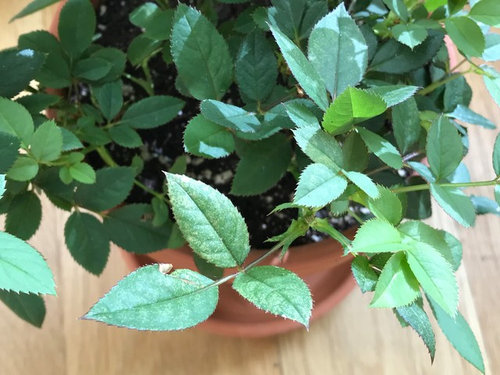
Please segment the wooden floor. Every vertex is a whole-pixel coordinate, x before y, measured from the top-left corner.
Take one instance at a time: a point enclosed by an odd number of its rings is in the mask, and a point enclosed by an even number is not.
[[[356,290],[333,311],[312,325],[309,333],[302,331],[267,339],[249,340],[224,338],[193,330],[175,333],[143,333],[77,320],[101,296],[127,272],[120,255],[114,252],[101,279],[86,273],[73,261],[64,244],[63,227],[67,215],[44,202],[44,217],[41,228],[30,242],[44,254],[54,272],[58,288],[58,296],[46,298],[48,313],[43,329],[35,329],[18,319],[4,306],[0,306],[0,375],[36,374],[40,375],[79,374],[127,375],[132,374],[245,374],[257,375],[278,374],[372,374],[435,374],[444,375],[476,374],[474,368],[458,356],[439,332],[437,340],[436,362],[431,366],[425,347],[411,330],[402,330],[390,312],[368,309],[369,298]],[[461,239],[464,245],[464,264],[459,272],[461,291],[461,309],[478,337],[486,358],[488,374],[500,374],[500,256],[495,241],[500,230],[500,219],[496,217],[479,217],[476,228],[465,230],[454,223],[437,208],[431,224],[450,231]],[[0,48],[12,46],[20,33],[47,27],[54,8],[7,25],[7,20],[30,1],[0,0]],[[467,160],[473,179],[492,179],[491,152],[496,132],[470,127],[471,149]],[[500,124],[500,111],[486,93],[482,81],[471,79],[475,92],[472,108]],[[493,197],[489,189],[478,189],[479,193]]]

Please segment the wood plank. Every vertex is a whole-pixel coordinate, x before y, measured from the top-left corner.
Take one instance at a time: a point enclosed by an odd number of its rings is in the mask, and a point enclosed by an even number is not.
[[[303,330],[272,338],[247,340],[221,337],[194,330],[171,333],[139,332],[78,320],[98,298],[128,272],[117,251],[112,252],[108,266],[100,279],[88,274],[74,262],[64,244],[63,229],[68,214],[54,208],[44,199],[44,218],[40,230],[30,242],[43,252],[55,274],[59,296],[46,298],[48,313],[43,329],[38,330],[19,320],[4,307],[0,305],[0,374],[155,374],[159,373],[176,374],[364,374],[474,374],[473,368],[456,354],[440,333],[437,338],[438,349],[435,364],[431,366],[425,347],[410,329],[402,330],[390,311],[368,309],[369,297],[355,291],[334,310],[312,325],[309,333]],[[499,257],[495,248],[496,232],[499,228],[498,218],[480,218],[476,228],[466,230],[456,225],[437,207],[431,223],[458,235],[464,244],[465,267],[458,272],[461,289],[461,309],[486,349],[491,374],[500,371],[500,359],[495,353],[500,353],[500,303],[496,289],[500,279],[498,275]],[[52,9],[7,25],[7,19],[29,2],[0,0],[1,48],[14,45],[20,33],[47,27],[51,18]],[[473,179],[492,178],[490,154],[496,131],[471,128],[471,150],[467,160]],[[472,79],[475,94],[473,108],[498,123],[500,118],[499,108],[492,103],[478,79]],[[488,189],[477,189],[482,193],[492,194]]]

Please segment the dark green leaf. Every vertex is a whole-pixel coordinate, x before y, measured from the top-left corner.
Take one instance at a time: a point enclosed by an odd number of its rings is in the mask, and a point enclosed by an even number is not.
[[[140,147],[143,143],[141,138],[137,131],[126,125],[118,125],[120,126],[115,126],[109,129],[109,133],[112,140],[121,146],[128,148],[133,148]]]
[[[441,308],[433,299],[429,298],[430,304],[435,317],[441,329],[449,341],[461,356],[468,361],[480,371],[484,374],[485,370],[484,363],[480,349],[474,334],[462,315],[458,312],[455,318],[449,316],[446,311]]]
[[[0,232],[0,264],[2,271],[0,274],[0,288],[9,291],[28,293],[43,293],[55,295],[55,286],[52,273],[42,255],[25,242],[7,233]]]
[[[17,99],[16,101],[26,108],[32,115],[35,115],[57,103],[61,100],[61,97],[57,95],[52,95],[44,93],[36,93],[29,95],[23,96]]]
[[[233,152],[235,146],[233,136],[227,129],[208,120],[201,115],[199,115],[190,120],[184,133],[184,143],[186,151],[195,155],[210,158],[219,158],[227,156]]]
[[[62,45],[66,52],[73,58],[77,58],[90,46],[96,27],[96,16],[92,5],[89,0],[68,0],[62,9],[60,15],[58,27],[58,34]]]
[[[256,142],[240,143],[236,149],[241,159],[239,163],[232,183],[231,194],[238,195],[256,195],[265,192],[274,186],[286,172],[292,156],[292,151],[290,143],[286,136],[280,133],[266,139]],[[274,161],[269,164],[269,160]]]
[[[426,39],[428,35],[427,31],[424,27],[417,24],[400,24],[392,27],[392,32],[395,38],[401,43],[406,45],[412,49],[422,43]]]
[[[365,144],[357,132],[351,132],[345,139],[342,146],[343,157],[344,163],[344,167],[346,170],[355,171],[361,172],[365,170],[368,164],[369,155]]]
[[[377,95],[365,90],[350,87],[340,95],[339,95],[326,111],[322,123],[323,128],[328,132],[334,135],[345,133],[351,129],[353,125],[382,114],[387,108],[386,103]]]
[[[191,95],[200,100],[209,98],[214,99],[220,99],[232,83],[233,65],[227,44],[223,37],[219,34],[214,25],[195,9],[179,4],[175,13],[171,39],[171,52],[178,71],[179,77],[182,81]]]
[[[485,38],[479,26],[474,21],[467,17],[463,16],[461,17],[453,17],[445,20],[446,31],[454,43],[461,52],[468,56],[481,57],[485,48]]]
[[[360,30],[345,8],[342,2],[335,10],[324,17],[315,25],[311,33],[308,43],[308,58],[325,83],[326,88],[330,93],[333,98],[338,96],[346,89],[359,83],[363,77],[368,63],[368,48]]]
[[[408,19],[408,10],[403,0],[383,0],[383,1],[391,11],[392,11],[402,20],[406,22]]]
[[[457,188],[442,187],[436,184],[431,184],[431,192],[433,197],[449,216],[465,227],[469,227],[473,225],[475,221],[475,210],[470,198]]]
[[[457,169],[463,157],[463,147],[461,139],[455,126],[446,117],[442,116],[434,121],[428,132],[426,150],[430,167],[434,175],[438,180],[449,176]]]
[[[35,234],[39,227],[41,222],[42,210],[40,201],[36,194],[30,191],[15,196],[15,198],[10,203],[5,226],[7,232],[23,240],[28,240]]]
[[[197,268],[200,272],[203,275],[213,280],[217,280],[221,278],[222,278],[224,272],[224,268],[220,268],[210,263],[196,254],[197,253],[193,253],[193,257],[195,264]]]
[[[362,292],[364,293],[375,290],[375,286],[378,280],[378,276],[370,265],[367,258],[365,256],[357,255],[354,259],[351,265],[351,269],[354,276]]]
[[[110,240],[127,251],[140,254],[143,254],[168,248],[178,247],[183,243],[176,242],[174,224],[169,220],[161,226],[154,226],[152,221],[153,213],[151,206],[144,204],[130,204],[112,211],[104,218],[104,228]]]
[[[162,45],[161,41],[151,39],[142,34],[140,34],[132,40],[128,47],[127,52],[127,57],[133,66],[138,66],[145,63],[156,53],[160,51]]]
[[[323,164],[311,164],[301,174],[295,194],[294,199],[294,203],[302,206],[315,207],[323,207],[341,195],[347,187],[347,180]]]
[[[126,62],[126,55],[120,50],[116,48],[101,48],[92,54],[91,57],[103,59],[107,61],[112,65],[110,72],[102,79],[98,82],[101,84],[106,82],[110,82],[118,80],[124,71]]]
[[[44,163],[53,161],[59,158],[61,154],[63,142],[62,134],[60,129],[53,120],[45,122],[37,128],[31,139],[30,149],[33,156],[38,162]]]
[[[0,290],[0,300],[20,318],[37,327],[41,327],[45,318],[46,310],[44,301],[42,297],[37,295],[31,294],[19,293]]]
[[[470,104],[472,96],[472,90],[463,76],[461,76],[449,82],[445,85],[444,102],[444,108],[445,112],[451,112],[459,105],[467,106]]]
[[[271,27],[271,30],[282,53],[292,73],[300,85],[306,93],[322,110],[326,110],[328,106],[328,99],[326,93],[326,88],[321,77],[311,62],[306,58],[302,52],[288,37],[275,27]]]
[[[236,277],[233,284],[233,288],[245,298],[261,309],[276,315],[289,319],[294,320],[308,327],[313,304],[311,294],[306,284],[294,273],[283,268],[272,266],[256,266],[242,273]]]
[[[382,270],[377,282],[373,299],[370,305],[371,307],[390,308],[405,306],[411,303],[420,296],[419,284],[409,267],[404,252],[398,252],[389,259]]]
[[[334,137],[326,133],[320,129],[313,126],[309,126],[307,127],[303,127],[293,130],[294,136],[297,143],[303,152],[314,162],[326,165],[336,171],[340,169],[343,165],[343,154],[342,149]]]
[[[236,60],[235,67],[236,80],[242,94],[251,99],[257,101],[266,99],[270,94],[275,85],[278,74],[278,67],[276,58],[271,45],[266,38],[264,32],[254,31],[245,38],[242,43]]]
[[[110,82],[100,86],[93,86],[92,91],[102,112],[104,116],[107,120],[111,120],[117,116],[121,109],[123,105],[122,84],[122,80]]]
[[[200,256],[219,267],[232,267],[242,264],[250,250],[249,243],[249,235],[244,219],[228,198],[209,186],[184,176],[167,173],[168,189],[173,212],[177,223],[181,231],[193,250]],[[197,228],[196,232],[192,228]]]
[[[397,307],[397,311],[404,321],[410,325],[418,334],[422,339],[428,350],[432,361],[434,360],[435,352],[435,346],[436,346],[434,333],[429,318],[423,308],[416,302],[408,306]]]
[[[182,109],[184,105],[183,101],[177,98],[169,96],[153,96],[141,100],[131,105],[124,114],[120,122],[121,125],[127,125],[136,129],[148,129],[157,127],[165,124],[175,118]]]
[[[95,211],[104,211],[113,208],[124,201],[128,195],[134,183],[135,173],[133,169],[128,167],[111,167],[98,170],[96,174],[96,183],[91,185],[81,185],[76,189],[75,196],[76,203],[85,208]]]
[[[29,49],[24,49],[19,51],[14,49],[9,49],[0,52],[0,77],[3,77],[0,81],[0,96],[9,98],[14,96],[27,87],[31,80],[33,80],[42,67],[45,59],[44,55]]]
[[[104,59],[96,57],[90,57],[90,58],[79,60],[76,64],[74,68],[73,73],[76,77],[86,80],[91,81],[96,81],[105,77],[111,70],[112,66],[109,62]]]
[[[107,262],[110,250],[108,238],[104,230],[103,224],[90,214],[78,212],[74,212],[69,218],[66,223],[64,231],[66,245],[75,261],[85,268],[85,269],[93,274],[98,275],[102,273]]]
[[[369,198],[367,202],[368,204],[367,206],[374,215],[380,219],[384,219],[390,222],[391,224],[396,225],[401,221],[402,217],[402,205],[400,200],[396,194],[391,192],[389,189],[378,185],[379,194],[377,199]]]
[[[403,154],[407,153],[419,140],[422,129],[420,122],[419,113],[416,101],[412,98],[411,98],[393,107],[392,112],[392,122],[395,139],[400,150]]]
[[[0,131],[0,174],[6,173],[16,160],[18,156],[18,152],[20,145],[19,140],[14,136]]]
[[[163,265],[150,265],[138,269],[124,278],[91,308],[84,318],[100,321],[109,324],[141,330],[179,330],[191,327],[205,320],[214,312],[218,299],[218,287],[205,288],[213,281],[193,271],[184,269],[177,270],[170,274],[166,274],[161,271]]]
[[[204,100],[201,104],[201,111],[203,116],[207,119],[223,127],[244,133],[254,133],[258,132],[261,125],[259,120],[254,113],[245,110],[239,107],[214,100]]]
[[[10,19],[10,23],[11,22],[15,20],[26,16],[36,12],[49,6],[61,0],[33,0],[27,5],[18,13],[13,17]]]

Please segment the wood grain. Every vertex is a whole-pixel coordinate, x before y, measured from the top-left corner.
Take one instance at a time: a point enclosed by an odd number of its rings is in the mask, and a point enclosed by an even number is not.
[[[272,338],[247,340],[219,337],[196,330],[172,333],[137,332],[79,320],[92,304],[128,272],[118,253],[112,253],[107,268],[100,279],[88,274],[74,262],[64,244],[63,229],[67,214],[54,208],[44,199],[44,218],[41,226],[31,243],[43,253],[54,271],[58,289],[58,297],[46,297],[48,313],[43,329],[35,329],[18,319],[5,306],[0,306],[0,374],[104,374],[108,375],[139,374],[301,374],[441,374],[475,374],[473,367],[460,358],[442,336],[438,333],[436,362],[431,366],[425,347],[410,329],[403,330],[389,311],[368,309],[369,297],[355,291],[327,316],[314,323],[308,333],[304,330]],[[460,238],[464,245],[464,264],[458,273],[461,290],[461,309],[478,337],[486,358],[489,374],[500,373],[500,300],[498,291],[500,258],[496,246],[500,220],[493,217],[480,217],[475,228],[466,230],[455,224],[436,206],[431,224],[450,231]],[[30,1],[0,0],[0,48],[14,46],[20,33],[48,27],[54,8],[9,24],[8,19]],[[469,127],[471,136],[470,153],[466,160],[474,180],[492,178],[491,149],[497,132]],[[483,84],[476,77],[470,80],[475,92],[472,108],[500,124],[500,111],[487,94]],[[476,189],[478,193],[492,196],[490,189]]]

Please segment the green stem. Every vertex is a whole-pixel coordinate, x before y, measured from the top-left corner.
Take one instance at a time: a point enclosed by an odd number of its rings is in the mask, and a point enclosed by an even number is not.
[[[359,224],[363,224],[364,222],[364,220],[358,215],[357,214],[351,207],[349,207],[349,211],[351,216],[357,221],[358,221]]]
[[[434,184],[441,187],[448,188],[464,188],[486,186],[492,186],[500,184],[499,178],[495,178],[497,179],[486,181],[481,181],[465,183],[440,183]],[[422,184],[420,185],[406,186],[392,189],[392,192],[397,193],[405,193],[409,192],[426,190],[430,189],[430,184]]]
[[[150,69],[148,64],[149,62],[149,60],[148,59],[143,62],[142,67],[149,89],[147,91],[150,97],[154,95],[154,85]]]
[[[134,77],[129,74],[125,74],[124,76],[129,80],[135,83],[144,89],[149,96],[153,96],[154,94],[150,86],[150,85],[151,84],[146,81],[145,80]]]
[[[443,79],[439,81],[434,82],[428,86],[418,91],[418,94],[423,96],[428,94],[432,92],[438,88],[454,80],[459,78],[465,74],[466,73],[457,73],[448,76]]]

